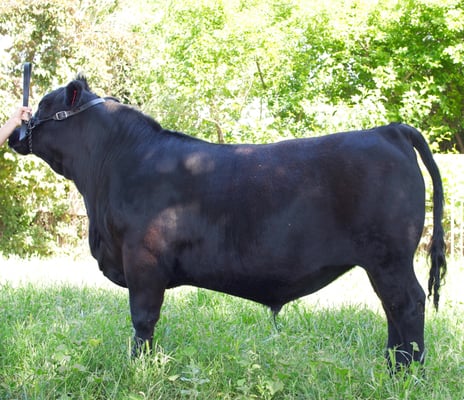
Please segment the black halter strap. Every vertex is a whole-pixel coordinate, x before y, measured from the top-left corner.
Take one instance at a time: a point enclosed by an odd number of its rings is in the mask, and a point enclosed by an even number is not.
[[[42,119],[34,119],[33,128],[45,122],[50,120],[61,121],[80,113],[84,111],[89,108],[101,103],[105,102],[105,99],[101,98],[96,98],[74,109],[60,111],[49,117]]]

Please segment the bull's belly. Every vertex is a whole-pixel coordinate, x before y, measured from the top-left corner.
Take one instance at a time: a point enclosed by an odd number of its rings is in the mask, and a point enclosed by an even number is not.
[[[241,274],[236,272],[232,274],[225,272],[221,275],[214,274],[208,277],[204,276],[200,279],[194,279],[187,283],[191,285],[217,291],[251,300],[268,306],[274,310],[278,310],[285,304],[291,301],[319,290],[355,266],[353,265],[340,265],[338,266],[322,266],[308,273],[300,273],[298,274],[291,270],[285,271],[278,275],[273,275],[264,273],[260,274]]]

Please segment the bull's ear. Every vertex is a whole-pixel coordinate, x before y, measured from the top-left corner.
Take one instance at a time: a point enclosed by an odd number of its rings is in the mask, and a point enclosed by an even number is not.
[[[65,91],[65,102],[68,107],[73,107],[80,103],[83,93],[87,88],[87,82],[77,79],[68,84]]]

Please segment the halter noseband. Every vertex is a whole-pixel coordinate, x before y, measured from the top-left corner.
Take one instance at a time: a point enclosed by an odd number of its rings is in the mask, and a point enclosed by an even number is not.
[[[74,109],[61,111],[57,112],[53,115],[49,117],[42,119],[38,119],[33,117],[28,121],[25,135],[28,140],[29,152],[32,153],[32,133],[33,129],[45,122],[53,120],[56,121],[62,121],[70,117],[80,113],[98,104],[105,102],[105,99],[101,98],[96,98]]]

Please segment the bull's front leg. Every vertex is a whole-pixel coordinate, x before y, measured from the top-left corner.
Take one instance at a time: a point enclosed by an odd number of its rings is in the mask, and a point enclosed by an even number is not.
[[[126,280],[129,291],[129,295],[131,318],[135,330],[134,343],[132,353],[135,357],[146,349],[151,350],[154,328],[160,316],[160,310],[163,302],[166,285],[166,281],[157,264],[153,261],[148,264],[146,258],[141,262],[137,262],[137,257],[129,258],[130,264],[124,266]]]
[[[129,288],[129,294],[131,317],[134,329],[135,329],[134,342],[132,353],[135,356],[140,354],[145,350],[150,350],[152,346],[154,328],[160,316],[160,311],[163,301],[164,290],[154,285],[154,287],[139,287]]]

